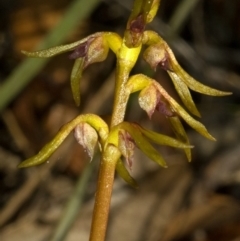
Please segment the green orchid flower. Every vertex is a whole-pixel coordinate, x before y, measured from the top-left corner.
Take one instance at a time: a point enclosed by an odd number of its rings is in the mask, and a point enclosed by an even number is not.
[[[87,37],[79,41],[70,44],[58,46],[43,50],[33,52],[23,51],[21,52],[30,57],[41,58],[48,58],[69,51],[73,52],[69,56],[69,58],[75,60],[71,75],[71,88],[73,95],[74,100],[77,106],[81,105],[80,104],[80,79],[81,81],[83,71],[90,65],[94,63],[101,62],[105,60],[109,51],[109,47],[117,56],[118,52],[119,47],[120,48],[122,40],[118,34],[110,32],[98,32]]]
[[[183,69],[179,64],[176,59],[171,49],[165,41],[156,33],[152,31],[144,31],[144,37],[143,42],[149,46],[144,53],[144,59],[150,66],[154,70],[156,70],[157,66],[161,67],[162,69],[166,70],[171,78],[177,92],[183,103],[190,113],[200,117],[200,114],[193,100],[189,89],[199,93],[214,96],[224,96],[229,95],[232,93],[218,90],[214,89],[202,84],[193,78],[185,71]]]

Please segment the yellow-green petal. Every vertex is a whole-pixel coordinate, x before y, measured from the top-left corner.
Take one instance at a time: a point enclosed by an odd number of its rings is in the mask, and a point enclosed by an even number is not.
[[[201,116],[193,100],[190,92],[187,86],[178,75],[174,72],[168,71],[168,73],[170,76],[172,80],[176,90],[178,92],[179,96],[187,109],[193,114],[199,117]]]
[[[80,82],[82,75],[83,68],[84,64],[84,58],[78,58],[77,60],[76,58],[71,74],[71,88],[74,100],[77,106],[81,105],[80,104]]]
[[[209,139],[215,141],[215,139],[207,130],[204,125],[197,121],[193,118],[179,105],[178,105],[172,98],[171,103],[175,110],[190,126],[204,136]]]
[[[211,140],[215,140],[215,138],[209,134],[207,130],[204,125],[197,121],[193,118],[177,103],[164,89],[158,82],[154,81],[154,83],[158,89],[159,91],[165,98],[169,103],[176,113],[177,113],[194,129],[201,134],[207,138]]]
[[[91,114],[84,114],[86,115],[82,115],[78,116],[74,119],[68,123],[63,126],[62,127],[54,138],[54,139],[44,146],[38,154],[20,163],[18,167],[21,168],[33,166],[42,164],[43,163],[52,155],[65,139],[69,134],[78,124],[83,122],[87,123],[93,127],[98,133],[100,138],[101,144],[106,140],[108,133],[108,127],[106,123],[99,117],[97,115]]]
[[[190,149],[194,147],[190,145],[189,142],[186,142],[185,138],[184,141],[180,139],[178,140],[175,139],[168,136],[157,133],[149,130],[145,129],[142,127],[136,124],[133,124],[138,128],[139,128],[143,135],[145,136],[155,143],[161,145],[165,145],[177,148]],[[171,118],[172,117],[168,118],[171,119]],[[175,118],[174,116],[173,118]]]
[[[24,161],[18,165],[19,168],[23,168],[32,166],[39,165],[45,162],[56,150],[62,143],[72,130],[74,127],[75,126],[64,125],[60,130],[53,140],[48,143],[40,150],[38,154]]]
[[[215,96],[224,96],[232,94],[230,93],[232,92],[227,92],[218,90],[213,88],[207,87],[209,86],[204,85],[197,81],[193,78],[185,71],[183,69],[179,64],[176,59],[172,51],[168,45],[166,43],[166,48],[169,54],[171,61],[173,70],[182,80],[189,88],[197,92],[208,95]]]
[[[185,145],[190,145],[188,137],[186,132],[179,118],[175,116],[176,117],[170,117],[168,118],[173,128],[173,130],[175,134],[179,141],[180,141],[187,144]],[[189,162],[191,161],[191,149],[189,148],[184,148],[184,151]]]
[[[135,126],[130,123],[126,122],[124,122],[120,124],[119,123],[118,127],[127,131],[133,139],[136,144],[141,151],[148,157],[155,162],[161,166],[166,167],[167,167],[167,165],[165,161],[161,155],[158,152],[150,143],[147,139],[147,138],[143,136],[138,128],[134,127]]]
[[[120,158],[117,162],[116,166],[116,170],[119,176],[131,186],[135,188],[138,188],[138,184],[137,183],[134,179],[129,173],[122,161]]]
[[[186,72],[180,67],[182,66],[175,66],[174,69],[177,69],[178,73],[179,73],[183,81],[187,84],[189,88],[197,92],[208,95],[215,96],[223,96],[230,95],[233,93],[229,92],[221,91],[213,88],[207,87],[209,86],[204,85],[197,81],[193,78]]]
[[[35,51],[31,52],[25,51],[23,51],[21,52],[29,57],[32,57],[47,58],[72,50],[81,44],[85,42],[90,38],[99,36],[100,35],[104,33],[100,32],[91,35],[85,38],[69,44],[57,46],[43,50]]]

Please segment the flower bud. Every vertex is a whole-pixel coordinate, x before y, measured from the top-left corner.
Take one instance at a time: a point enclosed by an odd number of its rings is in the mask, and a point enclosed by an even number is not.
[[[83,147],[87,152],[89,156],[91,159],[92,160],[94,153],[95,148],[98,141],[98,135],[96,131],[92,126],[84,122],[77,125],[74,130],[74,135],[78,143],[83,146]]]

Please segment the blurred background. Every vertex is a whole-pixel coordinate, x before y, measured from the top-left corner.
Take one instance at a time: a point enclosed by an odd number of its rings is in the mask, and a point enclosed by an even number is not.
[[[20,50],[33,50],[76,41],[96,31],[113,31],[123,33],[133,2],[128,0],[70,0],[35,0],[0,0],[0,7],[0,190],[0,241],[61,241],[88,240],[99,161],[97,156],[89,165],[89,158],[71,135],[46,164],[24,170],[16,168],[19,163],[39,151],[44,144],[50,140],[63,124],[81,113],[95,113],[107,118],[111,113],[113,97],[115,58],[111,52],[104,62],[92,65],[84,73],[81,84],[82,101],[80,108],[75,107],[70,88],[69,78],[73,64],[66,53],[47,60],[27,59]],[[240,241],[240,104],[240,0],[163,0],[157,17],[147,28],[157,31],[166,40],[173,50],[178,60],[185,70],[202,83],[221,90],[232,91],[233,95],[226,97],[211,97],[193,93],[193,97],[202,115],[201,121],[218,141],[212,142],[205,139],[186,125],[190,140],[194,146],[192,162],[188,163],[183,153],[177,150],[163,147],[159,148],[169,166],[168,170],[164,169],[151,162],[140,152],[136,151],[131,173],[139,185],[139,189],[133,189],[117,176],[114,188],[107,240],[124,241]],[[130,98],[126,120],[138,122],[148,128],[173,136],[170,126],[164,117],[156,113],[150,121],[138,105],[136,94]],[[141,58],[134,69],[133,74],[142,72],[151,76],[160,82],[174,98],[179,101],[169,77],[160,68],[154,73]],[[74,222],[67,228],[68,234],[59,234],[59,221],[67,219],[65,207],[74,193],[78,193],[82,203],[81,208],[74,206],[73,211],[76,215]],[[91,168],[91,172],[83,185],[81,181],[86,166]],[[79,183],[84,186],[86,190],[79,193]]]

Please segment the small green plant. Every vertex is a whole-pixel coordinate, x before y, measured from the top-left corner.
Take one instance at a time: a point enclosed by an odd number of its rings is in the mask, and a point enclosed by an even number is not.
[[[201,117],[188,89],[204,94],[215,96],[229,95],[230,93],[210,88],[200,83],[187,74],[178,63],[167,43],[155,32],[145,30],[146,25],[152,21],[155,16],[160,4],[160,0],[135,0],[132,12],[129,18],[123,38],[116,33],[110,32],[101,32],[95,33],[79,41],[70,44],[55,47],[45,50],[33,52],[22,51],[26,56],[47,58],[71,50],[70,58],[75,60],[71,75],[71,88],[76,105],[80,106],[80,82],[83,70],[92,63],[104,61],[108,54],[109,49],[113,51],[117,59],[115,93],[110,126],[98,116],[93,114],[80,115],[62,127],[53,140],[46,145],[38,154],[26,160],[19,165],[20,168],[28,167],[44,163],[60,145],[73,130],[76,139],[86,150],[92,160],[94,154],[95,146],[99,143],[101,154],[100,168],[91,228],[90,241],[104,241],[106,231],[114,177],[116,170],[123,179],[132,186],[137,187],[136,183],[129,173],[121,158],[125,158],[127,165],[131,167],[133,159],[133,153],[136,146],[150,159],[162,166],[168,167],[163,158],[151,143],[155,143],[183,149],[188,160],[191,160],[191,146],[181,121],[184,121],[203,136],[211,140],[215,140],[201,123],[193,118],[183,107],[176,102],[158,82],[151,78],[142,74],[131,76],[129,75],[139,56],[143,45],[148,46],[143,53],[143,57],[153,70],[159,67],[167,71],[186,109],[193,115]],[[124,121],[127,103],[131,94],[140,91],[138,99],[140,107],[151,117],[155,111],[159,111],[169,120],[176,135],[176,139],[146,129],[138,124]]]

